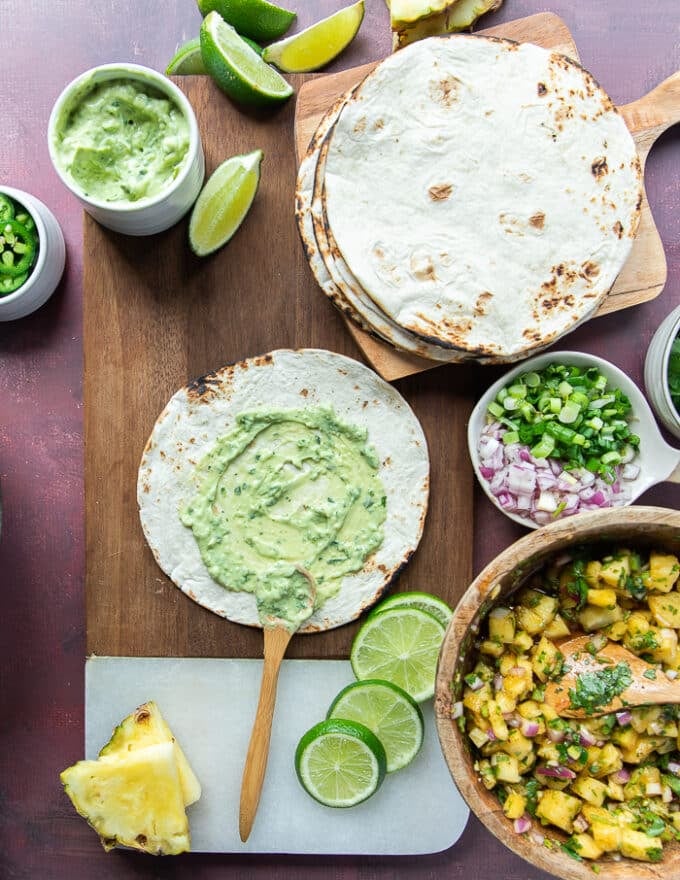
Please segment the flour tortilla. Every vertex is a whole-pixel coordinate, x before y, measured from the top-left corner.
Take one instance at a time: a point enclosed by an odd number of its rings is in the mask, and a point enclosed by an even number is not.
[[[341,421],[368,429],[368,441],[376,450],[381,462],[379,474],[388,499],[383,544],[365,563],[362,570],[344,578],[339,592],[315,612],[300,632],[312,632],[336,627],[356,618],[381,595],[416,550],[422,534],[429,494],[429,460],[425,436],[412,410],[396,390],[359,362],[325,350],[281,350],[232,365],[207,375],[178,390],[159,417],[144,450],[139,471],[137,493],[142,529],[160,567],[177,586],[195,601],[219,615],[242,624],[260,626],[254,595],[227,590],[210,578],[191,530],[181,523],[179,513],[192,491],[195,467],[216,441],[234,427],[237,414],[262,408],[291,409],[331,406]]]
[[[531,45],[468,34],[422,40],[390,56],[370,73],[344,103],[331,135],[324,177],[327,223],[351,272],[382,312],[405,330],[433,344],[472,354],[477,359],[512,360],[545,347],[592,314],[606,295],[627,258],[638,225],[642,192],[641,169],[632,138],[608,96],[585,70],[565,57]]]

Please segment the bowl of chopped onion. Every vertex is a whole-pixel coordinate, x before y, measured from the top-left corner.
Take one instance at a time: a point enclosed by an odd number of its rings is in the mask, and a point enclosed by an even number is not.
[[[593,873],[620,880],[659,880],[680,875],[680,512],[662,508],[637,506],[599,510],[557,521],[521,538],[496,557],[475,579],[458,604],[444,638],[438,662],[435,697],[436,724],[444,756],[453,779],[470,808],[494,836],[529,863],[566,880],[592,878]],[[640,706],[616,702],[616,676],[602,651],[612,642],[647,661],[652,673],[677,688],[677,700],[664,705]],[[559,645],[583,633],[588,636],[587,651],[597,671],[580,676],[568,696],[573,705],[587,706],[580,718],[558,713],[546,697],[547,684],[558,683],[569,672]]]
[[[493,384],[475,406],[468,424],[468,448],[476,476],[487,497],[507,516],[526,527],[537,528],[572,515],[604,508],[627,506],[654,484],[667,480],[680,481],[680,453],[663,440],[644,395],[627,375],[611,363],[594,355],[566,351],[546,353],[523,362]]]

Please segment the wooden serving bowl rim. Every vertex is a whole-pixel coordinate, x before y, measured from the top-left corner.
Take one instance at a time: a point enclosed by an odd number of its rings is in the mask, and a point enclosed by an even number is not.
[[[496,796],[483,787],[474,769],[469,743],[451,717],[452,706],[460,697],[466,654],[472,646],[480,621],[499,599],[506,597],[549,559],[571,547],[583,544],[619,543],[623,546],[660,547],[680,553],[680,512],[660,507],[631,506],[624,508],[612,508],[574,516],[543,527],[521,538],[503,551],[483,569],[466,591],[457,606],[444,638],[438,661],[435,696],[435,719],[441,747],[452,778],[469,807],[494,836],[519,856],[542,870],[568,880],[592,880],[596,876],[621,880],[655,880],[680,875],[680,843],[664,843],[664,857],[660,863],[649,863],[623,858],[619,862],[608,859],[599,862],[602,872],[594,874],[589,860],[578,861],[566,854],[559,846],[568,836],[551,827],[544,828],[534,820],[532,829],[557,842],[552,849],[536,843],[529,834],[523,835],[515,833],[512,822],[505,817]]]

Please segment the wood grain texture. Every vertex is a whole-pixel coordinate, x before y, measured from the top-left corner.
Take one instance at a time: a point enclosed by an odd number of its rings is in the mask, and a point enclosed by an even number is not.
[[[606,541],[623,546],[657,548],[676,554],[680,553],[680,513],[656,507],[639,507],[597,511],[557,522],[528,535],[508,547],[480,572],[460,601],[443,643],[438,669],[435,696],[435,715],[439,737],[450,772],[466,802],[491,833],[511,850],[536,867],[566,880],[589,880],[594,876],[589,860],[578,862],[555,845],[550,849],[537,845],[529,836],[515,833],[512,822],[505,817],[494,793],[484,788],[473,765],[475,760],[466,737],[452,719],[452,705],[462,698],[463,675],[470,671],[472,653],[470,649],[484,617],[495,604],[501,604],[533,574],[554,558],[573,547]],[[664,845],[663,863],[645,863],[625,858],[618,862],[608,861],[602,865],[602,876],[612,880],[658,880],[677,876],[680,868],[680,842]],[[567,839],[567,835],[550,826],[539,830],[560,844]]]
[[[197,605],[180,592],[158,568],[140,529],[136,500],[136,477],[142,451],[155,421],[171,395],[189,380],[226,364],[276,348],[319,347],[359,357],[336,311],[319,292],[304,258],[293,216],[295,169],[292,103],[272,116],[240,113],[206,76],[177,78],[195,109],[204,144],[208,173],[227,156],[259,147],[264,150],[261,187],[244,225],[227,247],[203,262],[192,255],[186,242],[186,220],[165,233],[144,240],[108,232],[86,216],[84,227],[84,344],[87,641],[88,652],[102,655],[259,657],[263,651],[261,631],[229,623]],[[445,373],[402,387],[424,427],[430,445],[433,489],[425,539],[398,586],[434,590],[454,605],[472,573],[472,477],[465,445],[465,425],[473,400],[465,391],[449,393]],[[294,638],[289,657],[346,657],[357,623],[324,633]],[[462,538],[460,546],[444,540],[452,522]],[[134,363],[134,381],[128,366]]]
[[[668,276],[663,244],[653,218],[647,197],[644,192],[639,228],[629,257],[611,290],[598,309],[594,317],[623,309],[656,298],[661,292]],[[315,79],[304,85],[300,91],[295,118],[296,152],[300,161],[323,114],[345,92],[375,68],[376,62]],[[672,124],[680,119],[680,88],[677,77],[672,77],[652,92],[622,109],[623,115],[632,133],[643,165],[654,141]],[[577,46],[565,22],[551,12],[537,14],[478,31],[480,35],[502,37],[522,42],[530,42],[580,61]],[[367,359],[381,376],[390,380],[437,367],[438,363],[404,353],[376,339],[348,319],[344,319],[351,335]]]

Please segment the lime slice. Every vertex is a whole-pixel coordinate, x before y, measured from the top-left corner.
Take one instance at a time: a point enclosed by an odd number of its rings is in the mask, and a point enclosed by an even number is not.
[[[369,617],[358,632],[352,644],[350,659],[355,676],[360,680],[375,678],[383,679],[398,685],[419,703],[434,695],[436,668],[440,646],[446,629],[438,619],[422,609],[405,607],[389,609]]]
[[[262,106],[284,101],[292,95],[293,89],[273,68],[264,62],[257,52],[246,43],[233,28],[223,20],[217,12],[210,12],[202,23],[200,31],[200,43],[203,60],[206,68],[221,89],[233,99],[244,104]]]
[[[296,749],[295,758],[296,771],[301,784],[310,795],[322,804],[332,807],[350,807],[362,802],[376,792],[386,775],[386,760],[385,751],[379,740],[366,726],[353,721],[337,719],[328,719],[314,726],[303,735]]]
[[[378,738],[385,749],[388,773],[403,768],[411,762],[423,744],[424,724],[422,712],[412,697],[399,687],[387,681],[372,679],[351,683],[338,694],[328,710],[327,717],[357,721],[369,728]]]
[[[192,212],[189,225],[189,239],[192,250],[199,256],[205,256],[213,252],[228,242],[240,226],[249,210],[258,188],[260,177],[260,166],[263,156],[262,150],[256,150],[248,154],[236,156],[226,160],[212,174],[199,195]]]
[[[198,6],[202,15],[206,16],[211,12],[216,10],[226,22],[233,26],[241,35],[249,37],[254,40],[268,41],[276,39],[284,34],[289,28],[296,17],[296,13],[280,7],[265,0],[198,0]]]
[[[358,31],[364,17],[364,0],[360,0],[352,5],[344,8],[304,30],[286,39],[265,47],[263,54],[264,60],[274,64],[282,71],[292,73],[315,71],[329,63],[352,42]]]
[[[436,617],[445,628],[453,615],[452,609],[443,600],[436,596],[428,593],[417,591],[406,592],[393,594],[377,605],[371,612],[371,616],[396,607],[415,607],[427,612]]]
[[[207,72],[202,58],[200,46],[200,39],[197,37],[188,41],[178,48],[176,53],[168,65],[165,72],[167,75],[204,74]]]

